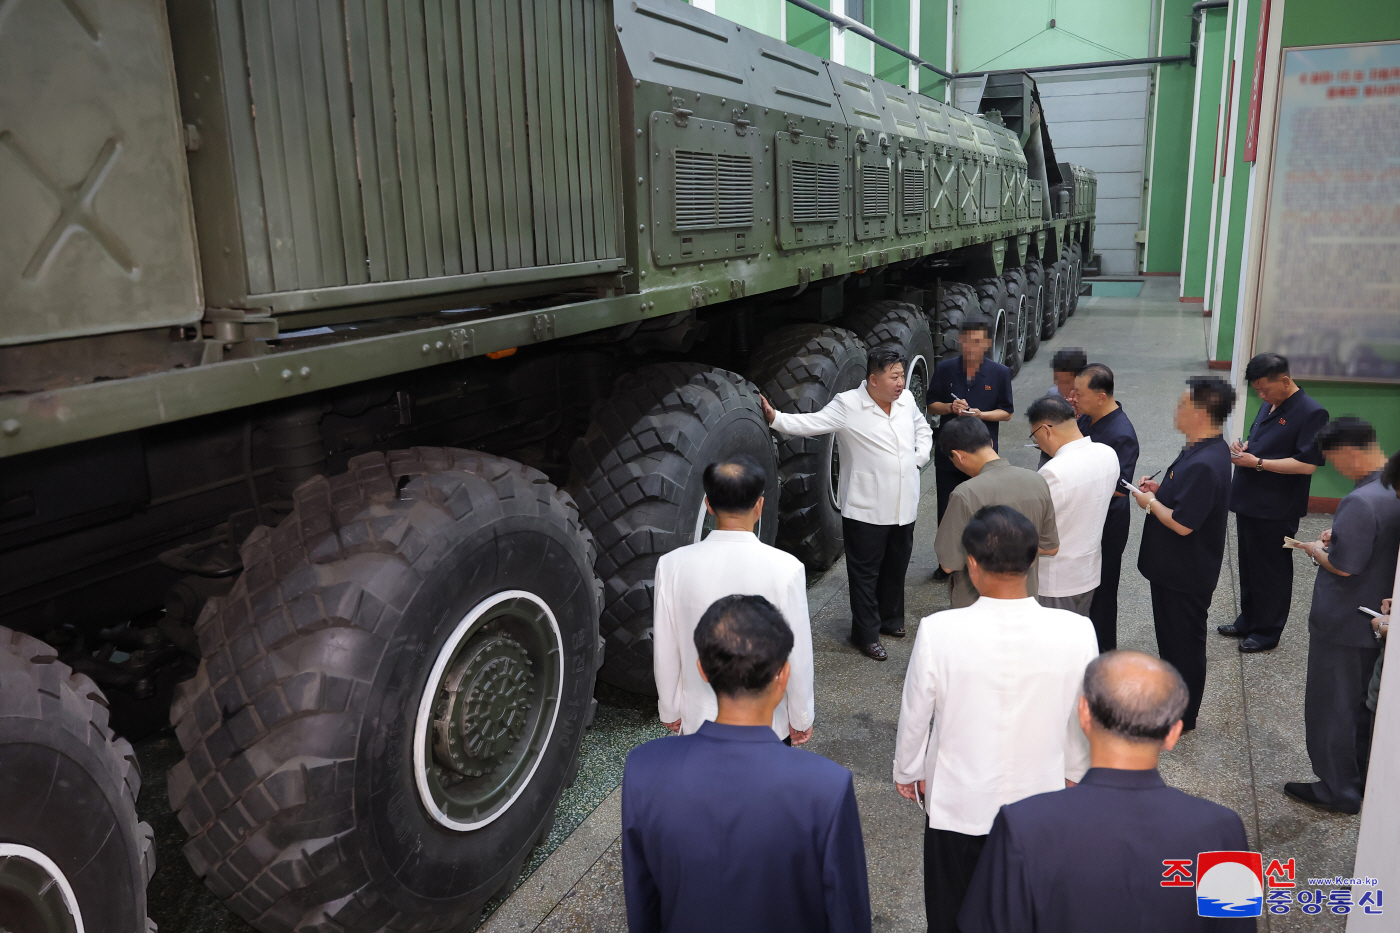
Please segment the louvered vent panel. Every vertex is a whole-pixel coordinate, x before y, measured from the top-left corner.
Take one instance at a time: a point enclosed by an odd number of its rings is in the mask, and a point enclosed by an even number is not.
[[[675,227],[682,230],[709,229],[752,225],[754,211],[752,158],[746,155],[719,154],[677,150],[675,156]]]
[[[840,168],[834,165],[794,160],[792,164],[792,213],[794,223],[817,223],[840,219],[841,197],[841,185]]]
[[[902,211],[904,215],[915,215],[920,214],[925,210],[926,196],[925,173],[921,170],[910,170],[906,169],[902,173],[903,184],[901,193]]]
[[[717,210],[716,193],[718,181],[718,160],[716,154],[677,150],[675,154],[675,225],[678,230],[715,227]]]
[[[718,168],[717,227],[749,226],[753,223],[754,206],[753,191],[753,166],[751,157],[744,155],[722,154],[718,157]]]
[[[862,215],[868,217],[884,216],[890,212],[890,170],[887,165],[875,166],[862,166],[861,177],[862,204],[863,203]]]

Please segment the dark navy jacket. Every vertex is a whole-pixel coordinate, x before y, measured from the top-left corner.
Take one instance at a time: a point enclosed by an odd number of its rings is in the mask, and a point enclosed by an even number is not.
[[[692,735],[654,740],[631,750],[625,767],[622,802],[622,854],[629,932],[768,933],[786,930],[840,933],[870,933],[871,921],[865,856],[851,772],[824,757],[782,744],[771,728],[722,725],[708,720]]]
[[[1256,929],[1254,918],[1207,919],[1197,916],[1195,883],[1199,852],[1249,850],[1241,818],[1232,810],[1166,786],[1158,772],[1091,768],[1076,787],[1033,796],[1000,808],[960,911],[959,928],[964,933],[1239,933]],[[1163,887],[1164,859],[1189,860],[1190,886]]]
[[[1328,411],[1300,389],[1270,412],[1267,404],[1262,404],[1248,433],[1248,453],[1268,460],[1293,458],[1305,463],[1323,465],[1324,457],[1314,444],[1315,435],[1329,421]],[[1311,475],[1283,474],[1246,468],[1236,468],[1230,492],[1230,509],[1238,514],[1255,518],[1280,520],[1307,515]]]
[[[1172,520],[1192,530],[1190,535],[1179,535],[1152,515],[1146,516],[1141,542],[1138,569],[1151,583],[1184,593],[1209,594],[1215,590],[1224,554],[1230,492],[1231,468],[1228,444],[1218,435],[1186,447],[1162,477],[1156,499],[1173,511]]]
[[[1081,432],[1092,441],[1110,446],[1118,456],[1120,465],[1120,479],[1136,484],[1137,477],[1134,475],[1139,455],[1139,442],[1134,428],[1120,403],[1117,408],[1105,415],[1097,422],[1092,422],[1086,414],[1077,419]],[[1110,514],[1125,512],[1134,504],[1128,495],[1113,497],[1110,501]],[[1116,491],[1125,492],[1121,485]]]

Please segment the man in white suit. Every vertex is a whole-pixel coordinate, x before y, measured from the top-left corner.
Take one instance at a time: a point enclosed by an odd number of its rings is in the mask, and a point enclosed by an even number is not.
[[[925,414],[925,405],[906,389],[905,357],[899,347],[879,346],[868,351],[866,382],[860,387],[837,394],[822,410],[807,414],[779,413],[763,398],[764,416],[777,432],[798,436],[837,435],[841,469],[838,487],[852,616],[851,643],[868,657],[881,662],[888,658],[878,636],[904,637],[904,582],[912,549],[914,524],[920,497],[920,469],[930,460],[933,434]]]
[[[716,529],[701,541],[672,551],[659,558],[654,580],[654,670],[660,719],[671,731],[694,734],[703,722],[715,720],[718,709],[716,695],[700,672],[694,633],[702,615],[716,600],[729,595],[761,595],[777,608],[793,631],[794,643],[789,659],[791,671],[786,694],[774,711],[772,727],[780,738],[796,746],[809,740],[814,720],[814,682],[812,644],[804,567],[795,557],[760,542],[753,531],[763,511],[766,474],[760,464],[745,454],[707,466],[703,476],[707,509],[716,518]]]

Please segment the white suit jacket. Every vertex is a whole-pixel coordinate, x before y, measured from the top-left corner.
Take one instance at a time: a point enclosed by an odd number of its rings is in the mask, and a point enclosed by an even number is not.
[[[790,728],[800,732],[810,728],[814,720],[814,679],[812,643],[804,567],[795,557],[760,542],[752,532],[715,530],[702,541],[666,553],[658,560],[654,589],[654,669],[660,718],[664,722],[681,721],[683,734],[694,734],[704,721],[716,719],[717,697],[698,671],[693,633],[706,609],[719,598],[735,594],[763,596],[777,607],[793,630],[794,645],[789,659],[791,670],[786,696],[774,711],[773,728],[780,738],[788,738]]]
[[[980,597],[972,606],[935,613],[921,621],[905,677],[893,772],[896,783],[906,784],[925,779],[928,826],[970,835],[987,835],[1000,807],[1032,795],[1064,789],[1066,778],[1078,782],[1089,766],[1089,747],[1078,721],[1077,708],[1085,667],[1098,653],[1096,634],[1089,619],[1068,611],[1043,607],[1033,598],[1009,600]]]
[[[777,413],[771,427],[781,433],[799,436],[813,436],[836,432],[841,464],[837,499],[843,517],[871,524],[906,525],[915,522],[920,494],[920,469],[928,462],[932,451],[932,434],[922,406],[906,388],[887,415],[868,394],[867,384],[838,394],[820,411],[809,414]]]

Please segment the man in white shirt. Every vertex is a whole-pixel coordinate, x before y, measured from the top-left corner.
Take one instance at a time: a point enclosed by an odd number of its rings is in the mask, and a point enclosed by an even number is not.
[[[867,657],[883,662],[888,656],[878,637],[882,634],[904,637],[904,582],[911,553],[920,492],[920,469],[930,460],[933,437],[921,402],[905,389],[905,358],[899,347],[879,346],[868,351],[867,380],[861,387],[838,394],[822,410],[809,414],[777,413],[765,398],[762,402],[765,418],[780,433],[799,436],[837,435],[841,468],[838,487],[852,616],[851,643]]]
[[[893,772],[899,794],[914,801],[925,797],[928,820],[924,843],[925,899],[929,933],[956,933],[958,912],[995,816],[1002,805],[1077,783],[1089,766],[1089,747],[1078,721],[1077,705],[1085,666],[1098,654],[1095,632],[1088,619],[1063,610],[1045,608],[1027,595],[1027,573],[1037,557],[1038,533],[1031,521],[1007,505],[980,508],[963,531],[962,541],[972,581],[982,596],[972,606],[940,612],[925,618],[919,627],[904,684]]]
[[[697,732],[704,721],[715,721],[718,709],[716,694],[700,673],[693,633],[703,614],[716,600],[729,595],[760,595],[776,606],[793,631],[794,645],[789,658],[791,673],[785,697],[774,710],[772,726],[779,738],[796,746],[809,740],[814,719],[814,672],[805,569],[795,557],[760,542],[753,531],[763,511],[766,471],[750,456],[740,455],[707,466],[703,475],[707,510],[716,517],[716,528],[701,541],[668,552],[659,559],[655,575],[653,637],[654,671],[660,719],[669,729],[689,735]]]
[[[1039,469],[1049,488],[1054,507],[1060,545],[1056,554],[1040,558],[1038,600],[1045,607],[1066,609],[1088,617],[1101,576],[1103,527],[1121,473],[1117,454],[1110,446],[1093,442],[1082,434],[1072,405],[1062,397],[1048,395],[1035,401],[1027,411],[1032,438],[1050,458]]]

